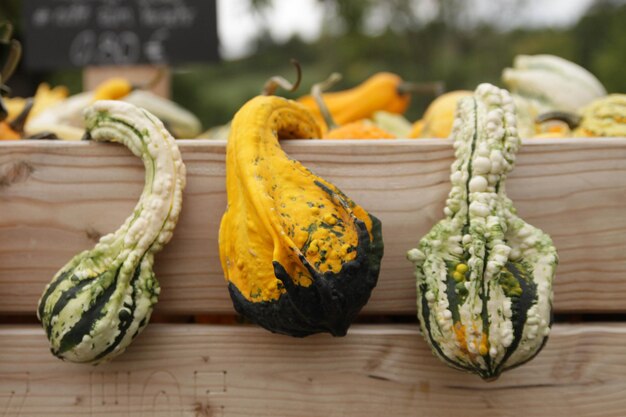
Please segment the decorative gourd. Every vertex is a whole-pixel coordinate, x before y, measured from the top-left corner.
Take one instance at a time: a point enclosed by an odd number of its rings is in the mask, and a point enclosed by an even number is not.
[[[109,141],[122,143],[143,160],[146,170],[146,183],[141,197],[132,214],[116,232],[103,236],[95,247],[77,255],[57,273],[45,290],[39,302],[38,315],[51,345],[51,351],[57,357],[74,362],[98,363],[106,361],[120,354],[147,324],[159,294],[159,285],[152,268],[155,254],[170,240],[181,209],[182,193],[185,183],[185,168],[174,140],[158,119],[145,110],[120,101],[98,101],[85,111],[85,123],[89,136],[95,141]]]
[[[409,138],[448,138],[452,130],[452,126],[457,105],[461,98],[471,96],[473,92],[464,90],[459,90],[446,93],[438,97],[429,105],[422,118],[413,124],[413,128],[409,134]]]
[[[23,138],[24,125],[33,107],[33,99],[27,99],[25,104],[20,114],[9,122],[5,121],[0,121],[0,140],[17,140]]]
[[[413,126],[403,115],[382,111],[376,111],[372,117],[372,121],[376,126],[385,131],[398,138],[408,138]]]
[[[386,72],[381,72],[374,75],[358,86],[344,91],[324,93],[323,98],[335,122],[340,126],[358,120],[371,118],[376,111],[384,111],[401,114],[405,112],[410,102],[410,94],[402,86],[406,84],[399,76]],[[320,126],[324,127],[324,120],[313,95],[306,95],[297,100],[312,112],[315,119]]]
[[[545,130],[549,129],[553,126],[560,126],[561,136],[591,137],[626,137],[626,95],[622,94],[613,94],[594,101],[583,109],[580,114],[574,113],[557,111],[544,113],[538,116],[536,121],[540,129]]]
[[[612,94],[608,96],[594,101],[582,110],[580,126],[574,132],[574,136],[595,137],[626,137],[626,94]]]
[[[17,140],[21,139],[21,137],[20,133],[16,131],[12,128],[10,124],[5,121],[0,121],[0,141],[5,140]]]
[[[502,78],[503,82],[513,95],[518,113],[518,124],[519,132],[522,137],[532,137],[535,133],[535,118],[545,112],[557,111],[576,112],[596,98],[604,97],[607,93],[605,89],[595,76],[581,66],[557,56],[549,55],[520,55],[515,57],[513,68],[507,68],[503,71]]]
[[[545,344],[551,326],[552,283],[558,258],[550,237],[517,216],[511,201],[505,194],[505,178],[513,166],[520,142],[515,125],[516,120],[513,101],[509,93],[488,84],[481,84],[472,97],[461,100],[452,132],[456,158],[451,168],[452,189],[446,202],[445,217],[420,242],[418,248],[409,251],[408,258],[416,265],[418,313],[423,333],[435,354],[452,367],[475,373],[487,380],[496,378],[504,371],[522,364],[534,357]]]
[[[320,138],[320,128],[305,107],[293,101],[273,96],[257,96],[244,105],[234,117],[227,147],[226,167],[228,207],[222,219],[219,236],[220,258],[235,309],[250,320],[274,332],[303,337],[316,332],[328,332],[336,336],[342,336],[368,299],[377,281],[383,249],[380,222],[351,200],[332,184],[317,176],[284,153],[278,141],[284,139]]]
[[[353,139],[365,140],[372,139],[392,139],[396,138],[394,135],[382,129],[368,119],[363,119],[345,124],[340,126],[335,122],[326,104],[322,93],[331,86],[341,79],[340,73],[332,73],[327,80],[314,84],[312,88],[312,95],[316,101],[318,108],[324,119],[324,123],[327,129],[322,135],[322,139],[336,139],[334,140]]]
[[[68,97],[69,92],[65,86],[56,86],[52,88],[46,83],[41,83],[37,88],[35,95],[31,98],[13,97],[5,99],[5,103],[9,113],[7,120],[13,120],[19,116],[19,114],[23,112],[30,100],[33,100],[33,106],[28,115],[28,119],[35,117],[45,109],[55,104],[64,100]]]
[[[536,124],[536,132],[533,138],[564,138],[571,137],[572,133],[571,129],[567,123],[563,121],[559,120],[550,120],[545,122]]]
[[[513,68],[506,68],[502,75],[503,81],[512,93],[534,100],[551,110],[558,110],[575,112],[593,100],[606,95],[606,90],[596,77],[584,68],[568,60],[552,55],[517,55],[514,60]]]
[[[281,88],[289,92],[294,92],[299,88],[302,78],[302,71],[300,63],[295,59],[291,59],[290,62],[296,69],[296,79],[293,83],[281,76],[276,75],[271,77],[266,81],[262,90],[261,94],[266,96],[275,94],[276,90]],[[218,139],[227,140],[230,133],[231,125],[231,120],[225,124],[212,127],[207,130],[198,136],[197,138],[208,139]]]
[[[202,125],[199,119],[192,113],[178,104],[172,101],[145,90],[135,89],[121,100],[134,105],[144,108],[152,113],[166,124],[167,129],[175,138],[193,138],[202,132]]]
[[[328,131],[323,135],[322,139],[352,139],[365,140],[388,139],[395,139],[396,136],[379,127],[374,123],[368,120],[362,120],[353,122],[340,126]]]

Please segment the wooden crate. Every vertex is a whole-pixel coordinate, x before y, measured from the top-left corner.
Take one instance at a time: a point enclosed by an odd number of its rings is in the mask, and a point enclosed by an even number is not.
[[[626,309],[626,139],[526,140],[507,187],[522,217],[552,235],[561,257],[555,284],[555,308],[558,320],[548,344],[536,359],[490,383],[451,369],[432,356],[415,323],[415,289],[411,265],[404,255],[441,216],[448,189],[452,147],[448,140],[349,142],[288,141],[283,145],[287,152],[333,183],[382,220],[386,248],[379,283],[359,321],[343,339],[320,334],[303,339],[288,338],[249,325],[180,323],[198,315],[233,315],[233,311],[218,259],[217,230],[225,205],[224,141],[179,141],[188,172],[183,211],[172,242],[157,257],[155,270],[163,291],[154,316],[163,323],[152,323],[124,354],[109,364],[97,367],[64,363],[51,356],[43,331],[32,319],[40,293],[57,270],[78,251],[91,247],[101,234],[114,230],[132,210],[143,184],[143,166],[124,147],[108,144],[31,141],[0,143],[0,319],[0,416],[383,416],[542,416],[626,416],[626,323],[619,321]],[[587,321],[569,325],[564,318],[582,313],[598,313],[609,322]],[[380,316],[393,316],[405,324],[381,324]]]

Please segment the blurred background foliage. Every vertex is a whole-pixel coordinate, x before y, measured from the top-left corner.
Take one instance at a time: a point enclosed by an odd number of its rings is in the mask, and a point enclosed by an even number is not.
[[[303,66],[303,83],[297,95],[306,93],[314,82],[324,79],[333,71],[341,72],[344,78],[334,89],[347,88],[358,84],[377,71],[392,71],[411,81],[444,81],[447,90],[472,89],[480,82],[499,84],[502,70],[511,64],[517,54],[555,54],[580,64],[595,74],[610,92],[626,92],[626,2],[613,0],[594,0],[579,20],[569,27],[549,28],[530,24],[507,25],[508,21],[527,6],[528,0],[506,0],[489,3],[489,13],[477,16],[475,0],[431,0],[425,8],[422,0],[318,0],[325,14],[320,37],[312,42],[306,42],[296,35],[284,42],[277,42],[270,33],[272,0],[248,0],[250,8],[261,17],[261,28],[248,57],[207,65],[177,68],[172,77],[172,98],[200,116],[205,128],[226,123],[245,101],[259,93],[266,79],[278,74],[292,80],[295,72],[289,63],[290,58],[297,58]],[[27,84],[11,87],[20,94],[31,94],[39,81],[67,85],[73,93],[81,90],[80,70],[67,70],[49,73],[23,74],[19,82]],[[19,22],[19,0],[3,0],[0,6],[0,18]],[[432,97],[415,97],[406,115],[409,120],[417,120]],[[21,36],[19,23],[16,36]]]

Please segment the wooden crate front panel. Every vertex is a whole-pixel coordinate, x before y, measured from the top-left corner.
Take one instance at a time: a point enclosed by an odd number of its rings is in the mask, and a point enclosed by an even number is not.
[[[556,325],[545,349],[532,361],[520,368],[506,372],[497,382],[487,383],[474,376],[451,369],[434,357],[414,326],[354,326],[346,338],[338,338],[322,335],[299,339],[271,334],[259,328],[241,326],[151,325],[124,354],[109,364],[96,367],[62,362],[51,356],[43,331],[33,327],[0,327],[0,416],[118,417],[191,416],[245,417],[254,416],[316,417],[323,416],[491,417],[524,416],[623,417],[626,409],[626,325]]]
[[[132,210],[143,186],[143,170],[140,161],[119,145],[56,142],[0,142],[0,312],[32,313],[45,285],[59,268],[78,252],[93,246],[100,235],[115,230]],[[508,190],[523,218],[551,234],[559,251],[560,260],[555,287],[555,310],[560,311],[626,311],[623,296],[626,286],[626,139],[527,140],[519,155],[518,164],[509,181]],[[287,152],[336,185],[382,220],[386,249],[379,283],[365,313],[415,314],[415,293],[412,267],[405,259],[405,252],[442,217],[442,209],[448,190],[452,148],[448,140],[400,140],[371,142],[291,141],[284,144]],[[163,290],[157,311],[163,313],[233,313],[219,262],[217,243],[219,223],[226,204],[225,188],[224,141],[179,141],[189,175],[182,215],[173,240],[156,259],[156,272]]]

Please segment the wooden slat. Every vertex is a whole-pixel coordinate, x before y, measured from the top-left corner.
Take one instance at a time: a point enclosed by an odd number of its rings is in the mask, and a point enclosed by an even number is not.
[[[143,184],[143,169],[139,161],[121,146],[102,144],[50,142],[0,142],[0,312],[32,313],[43,288],[56,271],[76,253],[92,246],[100,235],[114,230],[132,210]],[[557,273],[555,303],[556,311],[626,311],[623,295],[626,289],[626,139],[526,140],[508,184],[509,193],[524,218],[552,235],[559,251],[561,262]],[[412,267],[405,259],[405,252],[442,217],[442,209],[449,187],[448,179],[452,150],[448,140],[400,140],[371,142],[291,141],[283,145],[288,153],[340,188],[382,220],[386,247],[379,284],[365,311],[369,313],[415,314],[415,295]],[[163,289],[157,311],[163,313],[232,313],[232,309],[218,259],[217,239],[219,223],[225,206],[224,163],[225,145],[223,141],[179,141],[189,175],[182,215],[173,240],[157,258],[156,272]]]
[[[510,416],[623,417],[626,409],[626,349],[626,325],[556,325],[545,349],[532,361],[520,368],[506,372],[497,382],[487,383],[474,376],[451,369],[435,358],[414,326],[355,326],[344,339],[321,335],[300,339],[274,335],[257,328],[239,326],[151,325],[126,352],[109,364],[97,367],[65,363],[51,357],[42,331],[32,327],[0,327],[0,416],[81,416],[150,417],[209,416],[232,417],[265,416],[304,417],[334,416],[491,417]]]

